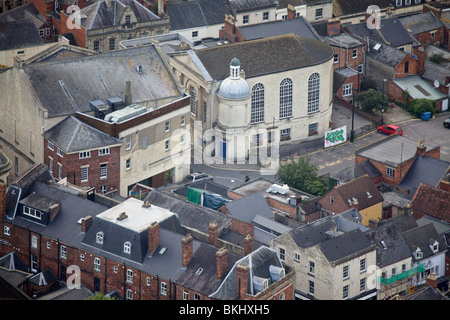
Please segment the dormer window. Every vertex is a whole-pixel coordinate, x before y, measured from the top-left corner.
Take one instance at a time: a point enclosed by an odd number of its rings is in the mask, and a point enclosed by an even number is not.
[[[33,208],[25,206],[23,208],[23,213],[26,215],[30,216],[34,218],[41,219],[42,215],[42,212]]]
[[[104,237],[104,233],[101,231],[99,232],[97,232],[96,237],[96,243],[99,244],[103,244]]]
[[[131,249],[132,245],[131,242],[128,241],[124,243],[124,253],[131,254]]]
[[[415,251],[413,253],[416,260],[419,260],[423,258],[423,253],[421,249],[417,247]]]
[[[439,250],[439,244],[436,240],[432,239],[430,239],[429,243],[430,249],[431,249],[433,253],[437,253]]]

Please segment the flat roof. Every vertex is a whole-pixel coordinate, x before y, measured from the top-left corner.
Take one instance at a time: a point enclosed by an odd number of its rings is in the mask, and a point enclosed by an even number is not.
[[[140,232],[146,229],[154,222],[160,222],[170,217],[175,214],[168,210],[151,204],[150,207],[143,207],[143,201],[133,198],[128,198],[127,200],[97,215],[97,217],[112,222],[116,224],[135,231]],[[125,211],[127,218],[121,220],[117,218]]]

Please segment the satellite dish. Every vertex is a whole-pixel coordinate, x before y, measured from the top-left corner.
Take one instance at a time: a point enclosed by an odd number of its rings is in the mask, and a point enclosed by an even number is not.
[[[439,86],[440,85],[438,80],[436,80],[434,81],[434,85],[437,89]]]

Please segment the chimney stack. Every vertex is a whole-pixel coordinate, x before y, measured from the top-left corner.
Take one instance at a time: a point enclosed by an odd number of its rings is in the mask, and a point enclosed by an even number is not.
[[[5,183],[1,182],[0,183],[0,220],[1,222],[6,215],[6,194],[7,186]]]
[[[426,58],[426,54],[424,49],[423,46],[418,46],[420,47],[414,47],[413,50],[413,54],[416,56],[418,65],[417,69],[417,73],[422,76],[425,70],[425,66],[424,66]]]
[[[437,281],[434,273],[430,273],[426,279],[426,281],[425,285],[428,287],[432,287],[436,289],[437,287]]]
[[[287,20],[292,20],[294,19],[296,15],[296,11],[294,6],[292,4],[288,4],[287,11]]]
[[[426,147],[424,143],[423,139],[420,139],[418,143],[417,149],[417,153],[416,151],[418,157],[423,157],[421,156],[425,155],[426,151]]]
[[[327,34],[328,36],[339,35],[340,33],[340,19],[338,18],[332,18],[328,20],[327,25]]]
[[[164,2],[166,1],[162,0],[157,0],[158,4],[158,14],[160,17],[164,15]]]
[[[214,246],[217,247],[218,241],[218,225],[216,221],[211,221],[209,227],[208,225],[209,235],[209,244]]]
[[[53,220],[59,212],[60,208],[59,204],[55,204],[50,207],[50,221],[54,221]]]
[[[228,266],[228,251],[225,247],[221,247],[216,253],[216,265],[217,271],[216,273],[217,279],[221,280],[225,274],[227,270]]]
[[[252,251],[253,238],[252,238],[249,233],[245,238],[244,241],[244,255],[247,255],[251,253]]]
[[[89,228],[93,221],[93,217],[91,216],[87,216],[83,218],[82,217],[81,226],[81,230],[82,232],[86,232]]]
[[[132,81],[128,80],[126,82],[126,89],[125,98],[125,102],[127,106],[132,104],[132,100],[131,87],[131,82]]]
[[[248,289],[248,284],[249,270],[248,266],[242,264],[238,264],[236,267],[236,289],[237,299],[244,299]]]
[[[186,268],[191,259],[193,254],[193,238],[190,234],[186,234],[183,238],[181,242],[182,244],[182,266]]]
[[[159,244],[159,228],[160,228],[159,224],[155,221],[148,228],[148,249],[147,254],[151,256],[156,250]]]

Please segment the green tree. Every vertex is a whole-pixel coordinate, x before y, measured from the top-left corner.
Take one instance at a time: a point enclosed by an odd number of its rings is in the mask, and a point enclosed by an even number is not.
[[[314,165],[310,165],[307,157],[301,157],[296,161],[289,162],[280,166],[278,171],[276,175],[277,180],[292,187],[311,194],[320,196],[327,192],[329,188],[323,179],[317,176],[317,169]]]
[[[377,91],[374,89],[369,89],[358,93],[355,97],[355,101],[360,102],[363,110],[369,113],[373,113],[374,110],[379,110],[388,108],[389,103],[389,99],[383,92]]]
[[[407,108],[407,111],[414,116],[420,118],[422,112],[431,112],[431,114],[434,114],[435,110],[435,101],[426,99],[416,99],[411,102]]]
[[[95,294],[89,297],[88,296],[88,300],[117,300],[117,299],[106,295],[100,292],[96,292]]]

